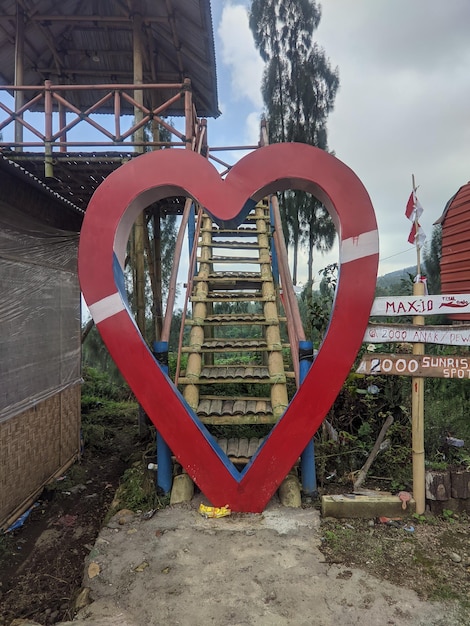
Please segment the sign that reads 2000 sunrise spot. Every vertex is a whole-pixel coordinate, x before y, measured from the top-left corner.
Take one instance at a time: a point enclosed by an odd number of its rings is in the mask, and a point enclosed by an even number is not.
[[[470,379],[470,357],[452,356],[417,355],[376,354],[374,355],[365,355],[358,367],[357,373],[368,375],[400,375],[420,377],[430,377],[447,378]]]

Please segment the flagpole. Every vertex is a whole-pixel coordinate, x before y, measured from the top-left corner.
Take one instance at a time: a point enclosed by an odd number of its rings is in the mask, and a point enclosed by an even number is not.
[[[424,377],[412,377],[412,454],[413,476],[413,494],[416,505],[416,514],[423,514],[425,511],[425,463],[424,440]],[[425,295],[425,286],[421,279],[420,250],[418,232],[418,218],[417,211],[415,211],[414,221],[415,227],[415,242],[417,258],[417,280],[413,285],[413,295],[417,297]],[[413,355],[424,355],[424,343],[413,343]],[[425,321],[423,316],[413,316],[413,325],[424,325]],[[414,175],[412,175],[412,185],[414,198],[416,203],[416,188]]]

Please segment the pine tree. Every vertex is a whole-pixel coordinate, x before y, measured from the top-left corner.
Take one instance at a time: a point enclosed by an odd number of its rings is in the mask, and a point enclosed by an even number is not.
[[[270,142],[302,142],[327,150],[327,132],[326,123],[328,115],[332,110],[339,83],[338,69],[332,69],[323,49],[313,42],[313,33],[320,23],[321,11],[315,0],[253,0],[251,7],[250,24],[256,45],[266,65],[263,78],[262,90],[269,130]],[[334,241],[334,229],[329,215],[318,201],[302,192],[293,191],[284,193],[280,202],[285,239],[293,248],[293,283],[297,281],[298,252],[301,246],[307,247],[309,259],[308,264],[309,281],[312,277],[313,250],[330,250]]]

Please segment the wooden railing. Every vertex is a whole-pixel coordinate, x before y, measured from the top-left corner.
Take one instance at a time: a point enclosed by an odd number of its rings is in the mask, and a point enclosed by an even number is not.
[[[189,78],[181,83],[157,84],[117,84],[71,85],[54,84],[47,79],[43,86],[20,86],[8,85],[0,87],[0,97],[2,92],[15,95],[21,94],[22,105],[15,111],[4,103],[5,98],[0,98],[0,133],[12,126],[14,127],[14,139],[0,141],[0,148],[10,148],[19,149],[43,147],[46,154],[55,150],[65,152],[75,148],[92,147],[187,146],[194,150],[198,138],[200,125],[192,100],[191,84]],[[172,141],[138,141],[134,139],[136,132],[150,122],[156,123],[167,130],[172,137]],[[184,98],[185,132],[181,132],[163,117],[173,104]],[[80,124],[92,128],[105,139],[72,141],[67,139],[67,133]],[[67,99],[67,93],[86,91],[88,96],[96,94],[96,101],[85,110],[81,110]],[[135,92],[142,92],[148,96],[147,100],[152,100],[152,94],[170,92],[169,97],[156,108],[147,108],[135,96]],[[125,130],[121,128],[124,105],[136,112],[140,112],[139,121]],[[25,119],[25,114],[39,111],[44,114],[43,133]],[[107,112],[114,118],[114,130],[111,131],[92,117],[93,114]],[[23,140],[23,130],[33,134],[33,140]],[[67,122],[67,114],[76,116]],[[30,96],[25,103],[24,100],[26,95]]]

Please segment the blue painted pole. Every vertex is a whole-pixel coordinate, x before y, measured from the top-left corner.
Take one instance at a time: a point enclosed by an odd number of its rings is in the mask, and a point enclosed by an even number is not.
[[[167,494],[171,491],[172,483],[173,471],[171,455],[171,451],[163,438],[157,430],[156,441],[156,462],[158,466],[157,475],[157,488]],[[167,376],[169,371],[168,366],[168,342],[153,342],[154,355],[161,368]]]
[[[191,258],[194,245],[195,241],[195,227],[196,229],[195,220],[195,207],[194,202],[191,205],[190,213],[188,220],[188,240],[189,258]],[[195,266],[194,275],[198,274],[197,273],[197,262]]]
[[[314,442],[313,437],[307,446],[301,456],[301,465],[302,487],[304,494],[308,496],[317,496],[317,485],[315,461]],[[304,381],[313,361],[313,343],[310,341],[299,341],[299,373],[300,385]]]
[[[273,238],[271,238],[270,248],[271,258],[272,273],[274,281],[277,286],[279,285],[279,269],[277,256]],[[271,232],[275,231],[274,230],[274,219],[272,205],[270,201],[270,220]],[[282,232],[279,236],[283,236]]]

